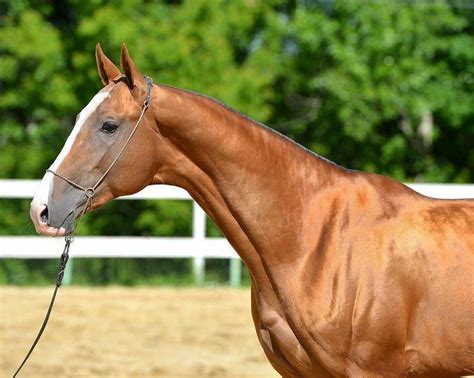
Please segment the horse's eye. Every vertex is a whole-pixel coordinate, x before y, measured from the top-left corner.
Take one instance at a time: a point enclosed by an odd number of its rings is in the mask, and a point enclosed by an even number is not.
[[[111,134],[115,132],[117,130],[118,126],[117,124],[113,122],[107,121],[102,126],[101,131],[107,133]]]

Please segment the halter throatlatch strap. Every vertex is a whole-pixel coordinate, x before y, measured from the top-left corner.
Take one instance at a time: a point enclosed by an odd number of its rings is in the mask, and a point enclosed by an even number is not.
[[[124,144],[119,151],[117,155],[107,169],[97,181],[95,185],[91,187],[85,187],[62,175],[49,169],[45,170],[62,179],[73,187],[83,191],[86,198],[86,202],[79,219],[85,214],[88,208],[92,206],[92,200],[96,190],[122,155],[138,128],[150,104],[151,94],[153,86],[153,81],[150,77],[144,76],[147,83],[147,90],[145,99],[143,103],[140,115],[132,131]],[[72,232],[65,237],[65,245],[59,261],[59,266],[57,275],[55,288],[46,314],[40,329],[26,356],[12,377],[15,378],[27,361],[38,343],[47,325],[56,297],[57,292],[62,283],[66,267],[69,257],[70,244],[74,241],[74,235],[78,222],[75,222]]]

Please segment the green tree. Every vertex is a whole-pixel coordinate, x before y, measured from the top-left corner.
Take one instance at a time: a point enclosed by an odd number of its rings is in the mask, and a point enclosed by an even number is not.
[[[474,162],[473,92],[474,38],[469,31],[472,26],[465,17],[455,14],[445,2],[430,3],[381,1],[365,2],[350,0],[329,2],[298,2],[268,37],[272,40],[277,35],[282,42],[281,56],[286,68],[278,79],[279,97],[272,120],[280,129],[315,151],[348,167],[387,174],[402,180],[472,182]]]

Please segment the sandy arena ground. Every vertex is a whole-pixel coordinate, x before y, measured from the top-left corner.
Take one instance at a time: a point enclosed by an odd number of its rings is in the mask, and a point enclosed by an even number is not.
[[[267,361],[257,339],[251,318],[249,289],[209,288],[74,288],[62,288],[59,292],[53,313],[44,335],[23,371],[21,377],[273,377],[278,376]],[[23,358],[35,336],[42,321],[52,292],[52,288],[26,288],[2,287],[0,293],[0,377],[11,377],[17,366]]]

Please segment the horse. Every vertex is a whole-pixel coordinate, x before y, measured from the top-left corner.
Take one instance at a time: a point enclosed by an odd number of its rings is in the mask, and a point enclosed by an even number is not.
[[[168,184],[186,189],[217,225],[248,267],[251,279],[251,312],[258,339],[270,363],[284,377],[355,377],[458,376],[474,372],[474,200],[443,200],[426,197],[389,177],[346,169],[307,150],[286,137],[207,96],[165,85],[153,84],[138,69],[124,44],[121,48],[121,72],[97,44],[95,53],[98,72],[104,86],[78,115],[75,125],[62,150],[43,178],[31,205],[31,218],[39,234],[56,236],[67,235],[73,231],[75,219],[117,197],[137,192],[149,185]]]

